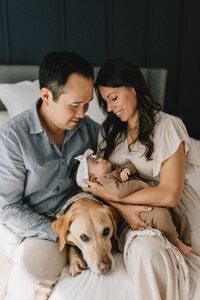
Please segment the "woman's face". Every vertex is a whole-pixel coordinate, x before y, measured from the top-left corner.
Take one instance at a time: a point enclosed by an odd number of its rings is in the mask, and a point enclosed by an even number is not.
[[[107,105],[107,111],[109,112],[113,112],[119,118],[124,122],[127,121],[131,123],[132,123],[136,122],[137,118],[137,99],[135,90],[131,87],[127,87],[123,86],[119,87],[111,87],[99,86],[99,90],[103,99],[106,101]]]

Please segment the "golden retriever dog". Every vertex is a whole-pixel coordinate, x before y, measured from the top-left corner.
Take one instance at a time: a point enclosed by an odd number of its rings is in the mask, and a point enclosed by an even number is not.
[[[114,261],[111,252],[112,245],[111,238],[114,235],[117,241],[117,231],[118,213],[111,207],[90,199],[84,198],[73,203],[64,215],[52,223],[52,228],[59,239],[58,239],[60,246],[60,252],[66,244],[70,245],[68,248],[69,270],[72,276],[76,276],[82,272],[82,270],[89,268],[94,272],[98,274],[101,274],[110,270],[114,267]]]

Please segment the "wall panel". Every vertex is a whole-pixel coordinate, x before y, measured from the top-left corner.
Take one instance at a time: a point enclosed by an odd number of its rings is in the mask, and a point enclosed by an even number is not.
[[[8,18],[7,5],[6,0],[0,0],[0,63],[4,63],[9,64],[10,62],[10,51],[8,33]]]
[[[3,44],[4,40],[3,42],[3,14],[2,5],[2,1],[0,1],[0,64],[3,64],[5,60],[4,53],[5,52]]]
[[[106,5],[107,0],[103,1],[85,0],[72,0],[74,1],[67,0],[65,7],[65,31],[66,35],[65,44],[65,49],[77,52],[82,55],[86,58],[92,63],[96,65],[101,65],[105,61],[106,57],[106,47],[105,43],[106,39]]]
[[[179,62],[179,58],[180,36],[179,34],[180,30],[182,6],[182,0],[171,0],[165,1],[153,0],[149,0],[148,29],[147,56],[147,67],[159,68],[160,67],[167,68],[168,74],[167,82],[166,93],[165,109],[170,113],[179,114],[179,109],[178,100],[177,81]]]
[[[125,0],[123,1],[119,0],[115,0],[112,4],[113,9],[111,13],[110,22],[112,22],[112,36],[110,37],[111,45],[112,45],[111,50],[110,57],[116,57],[120,56],[134,61],[141,66],[144,66],[146,63],[146,52],[147,30],[147,20],[148,0],[131,0],[133,1]]]
[[[30,63],[35,64],[39,63],[46,52],[55,49],[61,49],[62,45],[60,19],[61,21],[60,12],[60,6],[63,1],[51,0],[36,0],[32,1],[20,0],[17,1],[13,0],[7,0],[8,18],[8,27],[10,47],[11,63],[14,64],[26,64]]]
[[[182,29],[181,32],[180,61],[178,86],[179,92],[179,99],[180,115],[186,124],[190,134],[199,139],[200,139],[200,74],[200,20],[199,16],[200,6],[199,0],[192,0],[190,1],[184,0]]]
[[[200,20],[199,16],[200,6],[200,0],[170,0],[164,1],[154,0],[38,0],[0,0],[0,64],[39,64],[46,52],[53,50],[75,51],[87,58],[93,65],[100,65],[108,58],[121,56],[134,61],[142,67],[164,68],[168,70],[165,104],[165,111],[182,117],[189,128],[200,138],[200,132],[198,128],[200,104],[199,97],[200,41]]]

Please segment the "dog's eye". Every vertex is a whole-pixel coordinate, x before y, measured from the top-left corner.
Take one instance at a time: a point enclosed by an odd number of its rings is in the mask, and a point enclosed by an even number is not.
[[[81,240],[83,240],[85,242],[89,241],[89,237],[87,235],[83,234],[80,236]]]
[[[106,227],[105,229],[104,227],[103,234],[105,236],[107,236],[109,234],[110,230],[110,228]]]

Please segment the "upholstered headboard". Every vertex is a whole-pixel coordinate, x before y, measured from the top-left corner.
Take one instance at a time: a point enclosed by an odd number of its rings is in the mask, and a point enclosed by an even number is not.
[[[34,81],[32,80],[38,79],[39,67],[40,66],[34,65],[0,65],[0,83],[15,83],[20,81],[27,80]],[[166,82],[167,76],[167,70],[165,69],[148,69],[142,68],[141,70],[152,93],[156,101],[160,103],[163,107],[164,102]],[[0,102],[0,110],[6,110],[5,106],[3,105],[1,101]],[[95,77],[96,77],[99,67],[94,67],[94,71]]]
[[[0,83],[15,83],[20,81],[27,80],[34,81],[32,80],[38,79],[39,70],[39,66],[31,65],[0,65]],[[1,101],[0,102],[0,110],[6,110],[5,106],[3,105]]]

